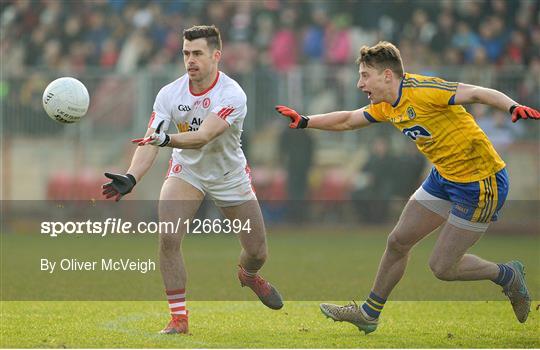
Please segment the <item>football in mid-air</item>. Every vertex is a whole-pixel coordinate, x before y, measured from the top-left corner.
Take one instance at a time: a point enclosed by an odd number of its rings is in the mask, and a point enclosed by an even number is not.
[[[63,123],[73,123],[79,121],[87,112],[90,100],[88,91],[84,84],[72,77],[62,77],[51,82],[46,88],[43,94],[43,106],[49,117],[58,122]]]

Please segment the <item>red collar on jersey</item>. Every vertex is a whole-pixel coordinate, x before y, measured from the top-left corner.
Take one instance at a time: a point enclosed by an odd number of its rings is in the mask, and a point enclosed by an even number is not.
[[[218,70],[217,73],[216,77],[214,81],[208,88],[203,91],[199,93],[196,93],[192,91],[191,80],[189,83],[189,89],[190,93],[194,96],[201,96],[205,94],[211,90],[217,83],[219,79],[220,73]]]

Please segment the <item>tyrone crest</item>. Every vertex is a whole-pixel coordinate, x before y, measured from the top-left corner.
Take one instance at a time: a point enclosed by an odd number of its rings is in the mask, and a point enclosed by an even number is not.
[[[209,107],[211,102],[209,98],[207,97],[205,98],[204,99],[202,105],[203,105],[203,109],[204,107],[205,109]]]

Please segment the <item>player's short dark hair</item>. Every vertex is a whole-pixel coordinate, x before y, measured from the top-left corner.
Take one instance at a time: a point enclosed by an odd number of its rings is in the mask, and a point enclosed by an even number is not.
[[[205,38],[210,49],[222,50],[222,44],[220,32],[218,28],[213,25],[197,25],[183,31],[183,35],[184,39],[191,41],[201,38]]]
[[[365,46],[361,47],[358,58],[356,62],[358,64],[364,63],[367,66],[375,68],[380,71],[387,69],[391,69],[397,76],[402,77],[404,73],[403,64],[399,49],[391,43],[386,41],[382,41],[371,47]]]

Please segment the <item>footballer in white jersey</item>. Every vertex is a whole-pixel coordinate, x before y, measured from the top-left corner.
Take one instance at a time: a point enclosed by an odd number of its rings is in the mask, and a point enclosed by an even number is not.
[[[170,323],[160,332],[167,334],[188,334],[188,314],[186,304],[186,271],[182,255],[181,241],[189,229],[189,222],[195,215],[206,195],[211,196],[229,222],[241,222],[241,230],[236,232],[242,247],[239,262],[238,276],[241,286],[250,286],[263,304],[272,309],[279,309],[284,305],[279,292],[258,274],[267,257],[266,231],[260,207],[251,185],[251,179],[240,141],[243,122],[247,112],[246,95],[238,84],[218,69],[222,45],[219,30],[213,26],[195,26],[184,31],[182,52],[187,73],[161,89],[157,95],[145,137],[131,140],[138,145],[129,168],[125,174],[104,173],[111,181],[103,186],[103,194],[108,198],[119,200],[133,189],[152,165],[160,146],[173,148],[169,171],[160,193],[159,218],[161,222],[177,222],[181,217],[183,224],[176,232],[160,232],[160,243],[159,247],[160,269],[165,287],[171,318]]]
[[[221,135],[199,149],[189,149],[173,148],[173,159],[185,170],[204,181],[218,181],[228,174],[240,169],[245,169],[247,162],[242,150],[240,140],[243,122],[247,112],[247,98],[239,84],[224,73],[218,71],[215,79],[207,89],[200,93],[193,92],[189,86],[189,76],[186,74],[161,89],[156,98],[149,127],[155,128],[164,120],[163,130],[171,129],[170,124],[173,124],[178,133],[197,131],[209,113],[214,113],[230,125]]]

